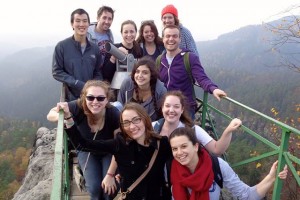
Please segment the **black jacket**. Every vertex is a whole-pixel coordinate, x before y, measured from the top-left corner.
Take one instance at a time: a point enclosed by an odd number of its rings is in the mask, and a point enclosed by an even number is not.
[[[65,129],[68,135],[77,150],[84,151],[96,152],[100,151],[114,154],[116,162],[118,163],[118,169],[122,177],[121,180],[121,191],[126,191],[131,185],[147,168],[155,148],[157,148],[157,139],[153,137],[153,140],[148,147],[140,145],[134,140],[127,142],[120,133],[114,140],[99,140],[95,141],[91,140],[87,140],[81,137],[75,125],[69,129]],[[165,200],[169,198],[164,196],[165,187],[164,174],[164,169],[165,163],[172,155],[170,145],[167,137],[163,137],[160,141],[160,147],[155,161],[151,169],[147,175],[135,189],[131,193],[127,194],[126,200]]]

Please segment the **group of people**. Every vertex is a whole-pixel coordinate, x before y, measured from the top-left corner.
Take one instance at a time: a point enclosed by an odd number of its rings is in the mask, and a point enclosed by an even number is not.
[[[125,193],[134,181],[148,168],[150,160],[156,148],[158,152],[153,165],[148,173],[144,178],[131,192],[126,194],[126,199],[146,199],[150,200],[163,199],[216,199],[220,192],[220,188],[216,187],[210,154],[219,155],[223,154],[230,144],[232,133],[242,124],[238,118],[232,120],[218,141],[211,138],[205,130],[194,124],[195,109],[197,104],[193,96],[194,89],[188,73],[184,67],[184,54],[189,53],[189,63],[193,78],[204,90],[212,94],[219,100],[227,94],[209,79],[201,65],[195,42],[190,32],[179,22],[177,9],[172,5],[167,5],[161,11],[161,19],[164,26],[161,38],[155,25],[152,20],[143,21],[139,30],[133,20],[126,20],[121,25],[122,43],[115,44],[110,27],[114,18],[114,10],[108,6],[101,6],[97,13],[97,23],[91,24],[88,13],[83,9],[77,9],[71,13],[71,25],[74,31],[74,35],[56,44],[54,52],[52,70],[53,77],[66,85],[66,101],[57,103],[50,111],[47,116],[48,121],[58,121],[58,111],[63,108],[64,114],[66,131],[70,140],[78,152],[78,160],[86,182],[86,187],[91,199],[112,199],[116,192],[115,174],[119,174],[120,190]],[[277,163],[273,165],[269,174],[263,181],[253,187],[249,187],[240,180],[226,162],[218,158],[223,176],[224,186],[241,199],[261,199],[271,187],[275,179]],[[119,49],[126,54],[132,54],[136,60],[131,74],[124,80],[116,98],[111,90],[110,85],[116,70],[116,58],[104,50],[107,42],[113,43]],[[281,178],[286,178],[287,168],[277,175]],[[113,101],[117,101],[123,106],[119,109],[115,107]],[[161,58],[158,65],[156,60],[161,54]]]

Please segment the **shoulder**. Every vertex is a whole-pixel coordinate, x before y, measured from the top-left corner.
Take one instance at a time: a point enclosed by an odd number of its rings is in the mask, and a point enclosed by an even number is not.
[[[162,82],[158,79],[156,83],[156,88],[155,89],[157,93],[166,93],[167,91],[167,90],[164,85],[163,82]]]

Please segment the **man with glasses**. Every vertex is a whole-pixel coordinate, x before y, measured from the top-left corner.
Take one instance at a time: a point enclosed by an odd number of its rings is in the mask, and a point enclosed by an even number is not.
[[[161,60],[156,62],[158,65],[159,73],[161,81],[163,82],[168,91],[173,90],[178,90],[182,91],[187,98],[190,106],[190,112],[192,119],[195,119],[195,111],[197,107],[197,103],[194,96],[194,86],[188,71],[185,67],[184,55],[189,51],[187,50],[183,50],[179,48],[181,38],[180,29],[177,25],[167,25],[163,30],[163,41],[166,52],[161,55]],[[197,82],[204,90],[214,95],[219,101],[221,96],[226,96],[226,94],[223,90],[218,89],[218,86],[211,81],[207,76],[200,62],[199,57],[195,53],[189,52],[188,58],[190,67],[189,68],[193,80]]]
[[[101,59],[98,47],[94,44],[88,41],[87,36],[87,31],[90,23],[90,19],[88,14],[85,10],[81,9],[77,9],[71,13],[71,26],[74,31],[74,35],[59,42],[56,46],[54,51],[52,67],[52,74],[55,79],[60,82],[64,83],[66,87],[66,91],[65,100],[70,101],[79,98],[82,89],[86,81],[93,79],[102,80],[102,75],[100,67]]]

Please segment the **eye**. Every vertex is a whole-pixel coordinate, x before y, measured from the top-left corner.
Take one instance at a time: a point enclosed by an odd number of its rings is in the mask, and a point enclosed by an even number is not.
[[[173,152],[177,151],[177,148],[172,148],[172,152]]]

